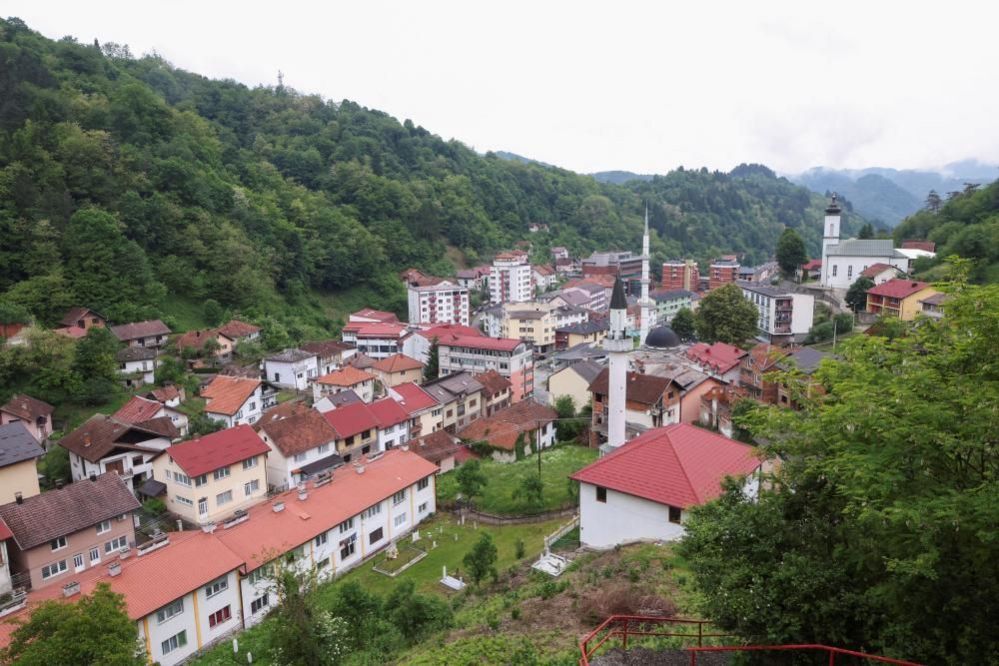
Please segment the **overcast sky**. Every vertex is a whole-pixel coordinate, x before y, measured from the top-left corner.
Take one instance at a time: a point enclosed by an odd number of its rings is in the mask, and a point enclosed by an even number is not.
[[[728,169],[741,162],[762,162],[786,174],[814,166],[923,168],[971,157],[999,163],[999,52],[995,36],[999,7],[995,3],[791,2],[676,2],[574,1],[348,2],[91,1],[2,0],[0,14],[19,17],[46,36],[127,43],[135,55],[155,51],[179,67],[217,78],[233,78],[250,85],[274,85],[281,69],[286,85],[339,101],[345,98],[414,122],[443,137],[458,139],[478,150],[506,150],[582,172],[617,169],[660,174],[678,166]]]

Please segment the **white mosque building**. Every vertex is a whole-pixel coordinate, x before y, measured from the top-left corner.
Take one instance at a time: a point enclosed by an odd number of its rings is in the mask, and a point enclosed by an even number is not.
[[[904,252],[895,248],[892,239],[849,239],[841,240],[841,209],[834,194],[825,212],[822,247],[821,286],[835,289],[848,289],[864,270],[875,264],[884,264],[895,267],[904,272],[909,272],[910,256]]]

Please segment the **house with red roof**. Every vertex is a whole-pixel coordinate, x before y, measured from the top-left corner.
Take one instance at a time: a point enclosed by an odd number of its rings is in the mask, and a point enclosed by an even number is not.
[[[188,418],[186,414],[155,400],[140,396],[134,396],[117,411],[112,416],[122,422],[132,424],[140,424],[144,422],[163,417],[169,418],[177,430],[179,437],[186,437],[188,428]]]
[[[722,481],[729,477],[743,479],[745,492],[753,497],[758,492],[763,463],[752,447],[695,426],[680,423],[648,431],[569,477],[579,482],[580,540],[584,546],[601,549],[638,541],[672,541],[683,537],[687,511],[722,495]]]
[[[218,328],[218,332],[231,340],[236,344],[247,341],[254,341],[259,339],[262,331],[260,327],[237,319],[233,319]]]
[[[204,525],[221,522],[265,498],[267,493],[266,461],[270,448],[250,425],[241,425],[172,446],[158,454],[153,462],[153,479],[165,485],[165,501],[170,512],[191,523]]]
[[[923,310],[920,302],[940,292],[925,282],[897,278],[871,288],[867,293],[867,312],[882,316],[899,318],[904,321],[912,321]]]
[[[129,346],[147,347],[158,348],[164,346],[171,332],[168,326],[160,320],[156,319],[119,325],[110,327],[112,334],[121,342]]]
[[[400,353],[376,361],[371,368],[372,372],[385,389],[406,382],[418,382],[422,379],[424,364],[415,359]]]
[[[24,394],[15,394],[4,405],[0,406],[0,426],[19,421],[23,423],[38,442],[44,442],[53,431],[52,416],[55,407],[43,401]]]
[[[375,417],[377,424],[377,432],[378,450],[384,451],[404,445],[410,440],[410,417],[406,410],[398,403],[389,396],[370,403],[369,410]]]
[[[394,313],[390,312],[377,310],[370,308],[364,308],[348,315],[348,323],[398,323],[398,318]]]
[[[389,389],[388,394],[408,415],[410,419],[410,437],[415,438],[443,428],[443,407],[434,396],[415,383],[407,383],[398,385]]]
[[[429,353],[435,339],[439,343],[460,336],[483,336],[482,331],[477,328],[456,324],[441,324],[414,331],[412,335],[408,336],[403,343],[403,353],[425,364],[429,361]]]
[[[885,263],[876,263],[867,267],[860,273],[859,277],[864,277],[872,280],[876,286],[895,278],[899,277],[903,272],[896,267]]]
[[[702,342],[692,345],[686,352],[687,358],[692,361],[705,372],[724,381],[731,382],[738,381],[742,359],[747,355],[746,351],[727,343],[717,342],[711,345]]]
[[[528,455],[540,449],[548,448],[556,442],[558,412],[548,406],[539,404],[532,399],[527,399],[495,413],[491,416],[479,418],[457,432],[457,436],[467,443],[484,441],[493,447],[492,457],[499,462],[513,462],[517,460],[517,446],[519,441],[523,446],[523,454]]]
[[[318,378],[313,383],[313,400],[317,403],[325,397],[346,391],[352,391],[365,402],[371,402],[374,396],[376,376],[348,364],[341,368]]]
[[[206,416],[224,424],[227,428],[242,424],[254,424],[260,417],[264,408],[262,385],[259,379],[218,375],[207,385],[199,393],[207,401],[204,409]]]
[[[378,453],[378,418],[366,403],[361,402],[346,405],[325,413],[321,416],[333,427],[336,433],[335,449],[345,463],[355,460],[365,455]]]

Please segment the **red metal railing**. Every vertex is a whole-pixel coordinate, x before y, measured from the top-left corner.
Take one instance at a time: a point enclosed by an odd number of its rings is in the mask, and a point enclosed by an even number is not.
[[[622,615],[612,615],[582,639],[580,645],[581,653],[580,666],[589,666],[591,657],[608,641],[616,637],[620,637],[622,649],[627,650],[629,636],[677,637],[697,642],[697,646],[702,646],[704,638],[732,636],[728,634],[704,633],[704,625],[710,625],[708,621],[682,618]],[[689,631],[680,633],[671,631],[649,630],[650,625],[676,625],[696,628],[696,633]]]
[[[690,652],[690,666],[697,666],[699,654],[707,652],[762,652],[766,651],[803,652],[813,651],[828,654],[828,665],[834,666],[838,655],[857,657],[873,662],[891,664],[898,666],[924,666],[915,662],[874,655],[846,649],[818,644],[723,646],[703,646],[705,638],[733,637],[731,634],[707,633],[703,630],[710,621],[682,618],[623,615],[613,615],[584,637],[580,644],[581,656],[579,666],[590,666],[590,660],[600,648],[613,638],[620,638],[622,649],[627,650],[629,637],[674,637],[696,642],[696,646],[683,648]],[[692,631],[681,632],[654,628],[665,626],[696,627],[696,633]]]
[[[899,666],[924,666],[916,662],[909,661],[874,655],[846,649],[818,644],[793,644],[768,646],[763,645],[741,646],[702,646],[686,648],[690,653],[690,665],[694,666],[698,665],[698,657],[700,653],[709,652],[748,652],[777,651],[793,651],[800,652],[813,651],[828,654],[828,665],[834,666],[837,655],[843,655],[857,657],[874,662],[892,664]]]

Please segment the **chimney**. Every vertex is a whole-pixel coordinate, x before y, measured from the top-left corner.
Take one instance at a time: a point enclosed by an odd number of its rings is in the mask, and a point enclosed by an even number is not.
[[[120,562],[115,562],[111,563],[107,568],[108,576],[115,577],[121,574],[121,566]]]
[[[23,496],[21,492],[15,492],[15,499],[17,504],[23,504]]]
[[[97,478],[97,474],[93,472],[91,472],[89,476],[89,480],[92,482],[96,482]]]
[[[272,506],[273,511],[276,513],[283,511],[285,507],[285,505],[283,501],[277,501],[279,502],[275,502]]]
[[[64,485],[64,480],[60,478],[55,480],[55,483],[56,489],[62,489]]]
[[[299,501],[305,501],[308,496],[306,485],[304,482],[298,483],[298,497]]]

